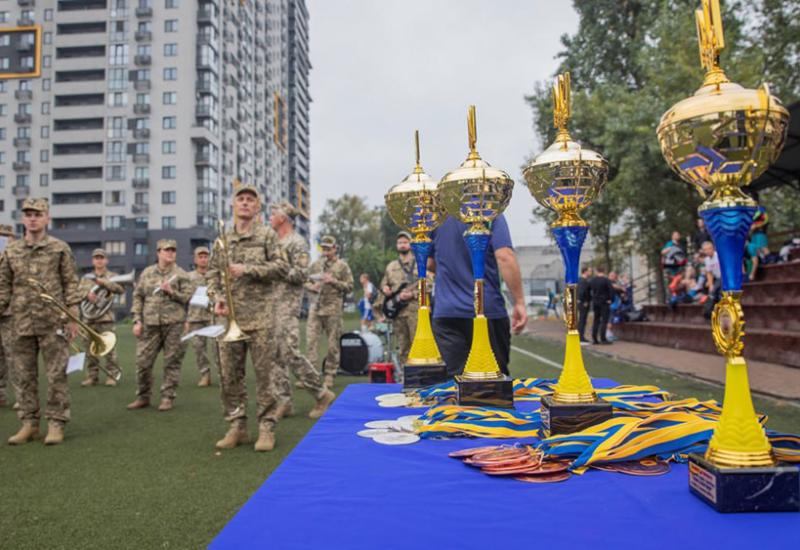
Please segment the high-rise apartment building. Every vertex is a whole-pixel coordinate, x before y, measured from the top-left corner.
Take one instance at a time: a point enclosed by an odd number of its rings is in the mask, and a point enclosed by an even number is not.
[[[156,240],[165,237],[178,239],[180,265],[189,266],[193,246],[213,240],[218,217],[229,218],[233,181],[257,184],[265,199],[265,212],[270,201],[289,200],[303,211],[297,227],[307,234],[309,174],[308,14],[304,0],[10,0],[0,3],[0,222],[19,224],[21,201],[28,196],[50,197],[53,234],[71,243],[80,267],[89,268],[92,248],[105,247],[114,271],[140,270],[154,260]]]

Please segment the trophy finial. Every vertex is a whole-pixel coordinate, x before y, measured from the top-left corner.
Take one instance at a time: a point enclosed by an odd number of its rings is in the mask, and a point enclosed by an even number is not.
[[[716,85],[729,81],[719,65],[720,52],[724,49],[725,45],[719,0],[702,0],[702,8],[695,11],[699,51],[701,65],[707,72],[704,85]]]
[[[467,122],[468,130],[468,136],[470,153],[467,159],[472,160],[479,159],[480,157],[476,149],[477,136],[476,121],[476,109],[475,105],[470,105],[468,112]]]
[[[571,114],[571,92],[570,73],[566,72],[558,75],[552,91],[553,105],[554,109],[553,116],[554,125],[558,130],[556,140],[565,144],[570,138],[567,128],[567,124]]]
[[[423,169],[420,163],[420,149],[419,134],[419,130],[415,130],[414,136],[415,142],[415,157],[416,161],[414,171],[415,174],[419,174],[423,172]]]

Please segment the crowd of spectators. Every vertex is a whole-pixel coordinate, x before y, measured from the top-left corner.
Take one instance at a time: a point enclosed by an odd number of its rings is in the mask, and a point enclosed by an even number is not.
[[[627,275],[620,275],[613,270],[606,274],[604,267],[583,267],[577,288],[578,310],[578,329],[582,344],[588,345],[590,341],[585,337],[586,325],[589,312],[593,313],[593,322],[591,332],[591,343],[597,345],[607,345],[613,342],[614,338],[609,326],[624,319],[627,314],[633,310],[633,291],[631,282]]]

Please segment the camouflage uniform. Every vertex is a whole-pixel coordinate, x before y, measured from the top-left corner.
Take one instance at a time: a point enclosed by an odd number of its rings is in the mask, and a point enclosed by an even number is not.
[[[311,294],[312,304],[310,308],[307,326],[308,352],[308,358],[312,365],[317,365],[320,334],[323,330],[327,334],[328,342],[328,351],[323,364],[323,372],[326,377],[335,377],[340,362],[340,338],[342,330],[342,313],[344,297],[353,289],[353,278],[350,268],[344,260],[338,258],[331,262],[323,257],[315,261],[309,269],[309,276],[320,275],[324,273],[329,273],[334,277],[334,281],[330,283],[321,282],[321,288],[317,293],[313,289],[314,281],[307,282],[305,287]]]
[[[279,244],[285,253],[289,266],[288,274],[273,286],[276,298],[275,316],[278,321],[276,328],[277,335],[279,361],[285,372],[284,382],[279,389],[281,402],[291,402],[292,395],[288,373],[290,369],[307,390],[318,399],[325,391],[319,374],[310,361],[299,352],[299,337],[300,329],[299,316],[303,292],[303,285],[306,281],[309,262],[308,246],[305,240],[294,231],[279,239]]]
[[[162,399],[174,400],[180,377],[181,364],[185,353],[186,345],[181,339],[186,313],[186,305],[192,296],[193,288],[187,273],[175,264],[162,271],[157,264],[149,266],[143,270],[134,289],[132,311],[133,319],[142,323],[142,334],[137,340],[136,352],[137,398],[149,401],[152,390],[154,364],[159,352],[164,350],[164,379],[160,389]],[[160,291],[154,294],[163,282],[171,279],[172,295]]]
[[[15,395],[19,395],[15,384],[16,376],[13,361],[12,345],[14,337],[14,330],[10,307],[0,316],[0,404],[6,401],[7,391],[7,387],[10,383]]]
[[[87,324],[94,330],[100,333],[107,332],[115,333],[115,319],[112,307],[105,314],[98,318],[91,321],[84,319]],[[125,290],[123,285],[108,280],[118,275],[108,270],[101,274],[95,273],[96,278],[100,278],[106,280],[105,287],[111,295],[115,295],[123,294]],[[86,366],[88,378],[96,381],[99,376],[99,365],[101,358],[93,356],[87,353],[86,360]],[[106,364],[106,368],[109,373],[114,375],[120,371],[119,366],[116,345],[112,351],[105,355]],[[81,281],[83,288],[89,287],[85,292],[81,292],[81,296],[85,299],[90,289],[96,285],[92,280],[85,278]],[[87,281],[90,285],[85,285]],[[113,299],[110,295],[109,299]]]
[[[189,305],[187,317],[188,327],[188,333],[210,325],[212,321],[212,314],[209,308],[205,308]],[[210,361],[207,354],[207,337],[196,336],[190,340],[196,357],[198,370],[201,375],[205,375],[210,373]],[[198,287],[207,286],[206,275],[196,270],[187,273],[192,283],[192,292],[196,291]],[[215,340],[212,339],[211,345],[217,366],[219,366],[219,349]]]
[[[238,278],[231,277],[231,291],[236,318],[241,329],[250,339],[236,342],[219,342],[220,356],[221,400],[226,420],[233,423],[243,423],[247,417],[247,392],[245,384],[245,369],[248,350],[256,376],[257,419],[260,427],[271,429],[277,421],[277,387],[283,387],[283,369],[277,367],[277,352],[272,315],[275,307],[271,282],[285,275],[287,267],[277,243],[277,235],[271,228],[254,224],[247,233],[241,235],[232,230],[227,237],[229,247],[228,260],[230,264],[245,264],[245,274]],[[206,278],[211,296],[224,297],[223,274],[225,257],[218,239],[215,243]]]
[[[401,366],[405,364],[416,329],[418,305],[417,297],[416,274],[417,264],[412,254],[411,261],[404,263],[398,259],[394,260],[387,265],[380,287],[381,292],[385,285],[390,287],[392,292],[396,292],[402,284],[406,283],[405,289],[410,290],[413,294],[413,299],[403,308],[395,319],[391,321],[396,346],[398,350],[398,361]],[[383,303],[386,298],[382,292],[379,303]]]
[[[0,262],[0,312],[10,306],[16,331],[16,337],[12,345],[20,409],[18,414],[21,420],[37,424],[41,416],[38,393],[38,356],[41,351],[45,365],[48,387],[45,417],[51,422],[66,423],[70,418],[70,399],[66,371],[69,355],[69,344],[64,329],[67,318],[48,305],[39,297],[40,291],[28,282],[28,278],[34,278],[44,285],[48,293],[57,300],[71,307],[77,316],[77,305],[80,301],[75,261],[69,246],[60,240],[47,235],[37,243],[28,243],[23,238],[8,245]],[[27,199],[23,206],[32,201],[42,201],[42,199]]]

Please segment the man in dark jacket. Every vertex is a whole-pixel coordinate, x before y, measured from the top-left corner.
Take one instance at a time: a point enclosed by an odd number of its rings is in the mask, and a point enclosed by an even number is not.
[[[590,279],[588,284],[591,295],[591,301],[594,316],[592,330],[592,344],[610,344],[606,337],[606,330],[609,318],[610,310],[610,306],[613,300],[615,291],[610,280],[606,277],[604,267],[597,267],[595,270],[596,274]]]
[[[578,311],[579,318],[578,321],[578,331],[580,335],[580,340],[583,344],[588,342],[584,335],[589,310],[591,302],[591,294],[589,285],[589,281],[593,274],[591,267],[584,267],[581,272],[577,287]]]

